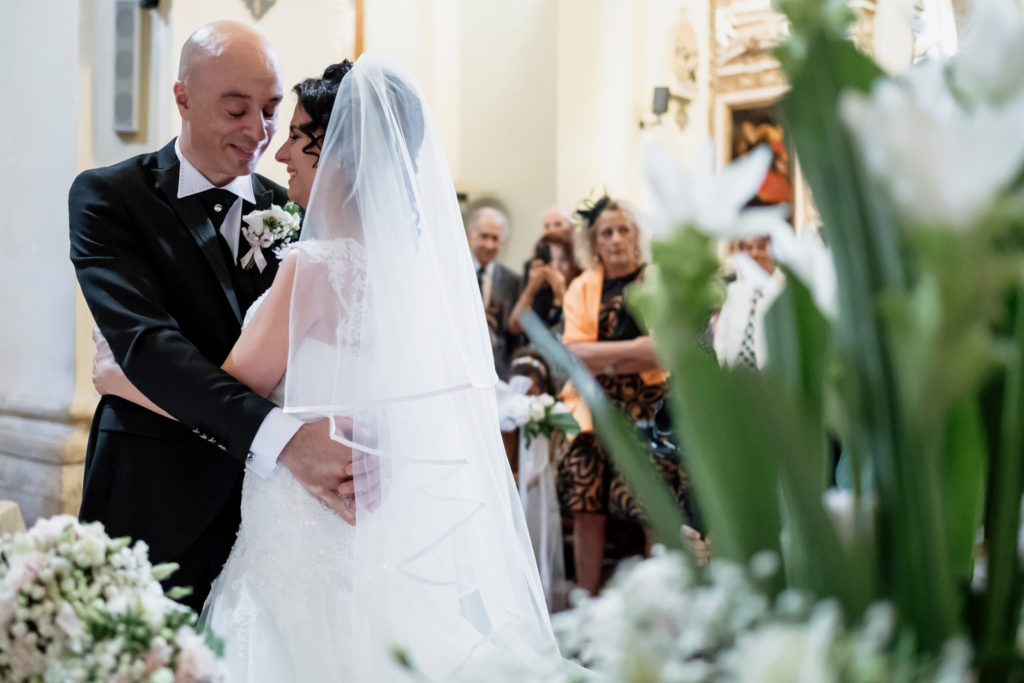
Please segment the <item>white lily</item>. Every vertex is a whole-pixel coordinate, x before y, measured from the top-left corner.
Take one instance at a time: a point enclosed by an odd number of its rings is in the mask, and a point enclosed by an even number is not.
[[[844,92],[839,105],[840,117],[857,142],[868,170],[887,187],[901,216],[910,223],[944,225],[959,229],[969,229],[1001,191],[1013,181],[1024,165],[1024,94],[997,109],[981,103],[971,113],[957,105],[943,85],[941,66],[932,62],[913,69],[901,80],[879,79],[869,96],[855,92]]]
[[[837,284],[835,267],[831,251],[822,241],[813,225],[808,225],[797,235],[787,224],[772,229],[770,251],[776,262],[786,266],[809,290],[818,309],[830,320],[835,320],[837,316]]]
[[[773,152],[766,146],[761,146],[731,163],[718,173],[713,172],[713,146],[709,140],[703,147],[689,169],[663,144],[647,143],[645,151],[645,175],[651,190],[655,223],[655,236],[664,236],[681,225],[690,225],[707,234],[724,239],[733,239],[768,234],[780,223],[785,224],[786,207],[771,207],[743,208],[760,187],[771,163]]]
[[[975,102],[985,102],[994,104],[1011,99],[1024,92],[1024,13],[1015,0],[985,0],[971,3],[972,11],[969,29],[960,45],[960,50],[950,63],[950,76],[958,92]]]

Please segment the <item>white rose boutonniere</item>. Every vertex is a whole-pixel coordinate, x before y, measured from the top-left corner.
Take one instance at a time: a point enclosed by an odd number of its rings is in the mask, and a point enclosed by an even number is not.
[[[242,235],[251,248],[240,258],[239,263],[246,271],[255,265],[261,273],[268,264],[262,250],[291,242],[297,237],[300,225],[300,208],[295,202],[289,201],[282,207],[273,204],[269,209],[253,211],[243,216]]]

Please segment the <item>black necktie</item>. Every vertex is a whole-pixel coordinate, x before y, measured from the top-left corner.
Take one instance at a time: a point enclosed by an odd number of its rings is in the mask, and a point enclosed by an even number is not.
[[[756,371],[758,369],[757,358],[755,347],[755,323],[758,304],[763,295],[763,290],[755,290],[751,298],[751,303],[746,325],[745,325],[739,353],[736,360],[736,366],[743,367]]]
[[[224,219],[227,213],[238,197],[233,193],[227,190],[218,188],[212,188],[199,193],[198,196],[215,228],[219,232]]]
[[[236,264],[236,260],[227,241],[221,232],[221,227],[226,215],[237,198],[235,194],[227,190],[218,188],[212,188],[202,192],[197,195],[213,225],[224,257],[229,266],[233,268]]]
[[[485,271],[486,265],[481,265],[477,270],[476,274],[479,288],[482,294],[483,276]]]

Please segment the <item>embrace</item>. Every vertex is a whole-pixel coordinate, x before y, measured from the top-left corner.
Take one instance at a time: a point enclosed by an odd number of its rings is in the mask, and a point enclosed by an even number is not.
[[[71,260],[99,330],[94,380],[102,395],[90,430],[81,517],[148,544],[154,561],[181,565],[169,582],[193,589],[186,601],[226,643],[226,665],[235,681],[390,681],[408,677],[392,652],[397,647],[426,680],[483,680],[496,660],[524,672],[558,672],[560,664],[529,539],[498,429],[492,352],[452,180],[426,100],[414,80],[390,61],[371,55],[333,65],[295,86],[296,104],[287,139],[274,157],[288,169],[288,190],[253,172],[277,127],[278,111],[285,98],[275,54],[262,35],[238,23],[216,22],[196,30],[182,49],[174,96],[182,121],[181,135],[158,151],[80,174],[70,191]],[[290,198],[304,210],[298,241],[266,227]]]

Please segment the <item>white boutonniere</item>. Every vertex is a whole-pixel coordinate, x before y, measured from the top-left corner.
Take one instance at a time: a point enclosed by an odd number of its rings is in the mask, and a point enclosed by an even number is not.
[[[273,204],[269,209],[252,211],[243,217],[242,235],[250,247],[249,251],[239,259],[239,264],[248,271],[255,264],[261,273],[267,264],[263,249],[280,246],[295,240],[298,234],[300,223],[299,214],[301,209],[295,202],[289,201],[282,207]]]

